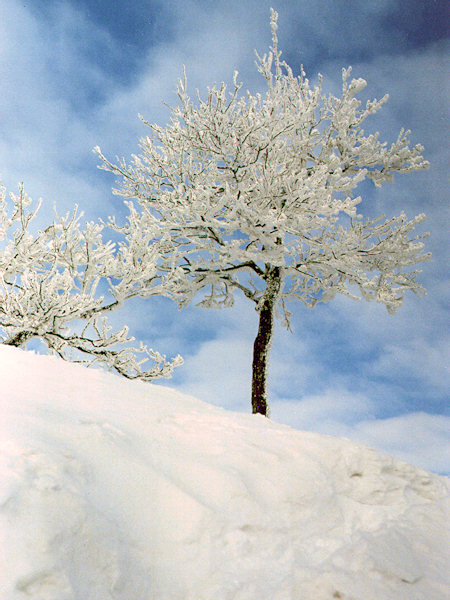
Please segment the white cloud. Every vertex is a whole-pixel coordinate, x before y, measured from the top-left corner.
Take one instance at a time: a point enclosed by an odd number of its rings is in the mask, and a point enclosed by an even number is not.
[[[376,402],[361,394],[355,394],[347,390],[329,392],[307,397],[300,401],[280,401],[273,404],[271,417],[278,422],[288,424],[298,429],[312,431],[334,436],[344,437],[376,448],[419,467],[439,473],[450,474],[450,417],[419,412],[404,414],[389,418],[376,418],[372,416],[378,407]]]
[[[201,347],[197,353],[188,357],[183,368],[186,374],[183,383],[179,386],[181,390],[207,402],[239,411],[250,412],[251,353],[249,345],[246,340],[240,339],[237,335],[232,337],[224,337],[203,343]]]
[[[39,19],[17,2],[8,0],[0,7],[0,74],[2,82],[2,93],[0,97],[0,175],[9,189],[16,189],[17,183],[23,181],[26,189],[33,197],[43,196],[46,203],[43,208],[51,212],[54,200],[62,213],[78,202],[92,216],[94,202],[99,209],[100,194],[89,181],[89,171],[95,173],[95,162],[91,150],[99,138],[90,120],[91,115],[86,104],[86,93],[96,87],[102,89],[107,85],[106,77],[84,57],[82,50],[92,44],[109,44],[107,36],[96,29],[68,4],[63,3],[53,15],[52,22]]]
[[[176,32],[170,40],[157,46],[149,46],[146,59],[140,62],[144,66],[135,84],[127,88],[117,88],[99,113],[99,117],[104,123],[115,124],[105,132],[109,139],[104,141],[112,146],[120,142],[121,146],[113,148],[115,152],[124,153],[132,143],[136,144],[137,138],[147,133],[136,119],[139,112],[150,122],[163,124],[168,121],[169,113],[167,105],[174,105],[177,100],[175,93],[178,82],[183,75],[183,65],[186,69],[189,94],[195,98],[197,88],[204,97],[208,86],[224,81],[231,82],[234,70],[238,69],[246,87],[261,79],[254,66],[253,48],[257,45],[261,30],[261,18],[264,17],[265,37],[269,41],[268,11],[262,10],[258,11],[243,36],[239,15],[249,18],[248,9],[238,5],[232,6],[223,3],[203,5],[199,3],[177,3],[176,14],[173,24]]]
[[[364,421],[358,424],[350,437],[354,440],[370,445],[422,468],[436,472],[450,475],[450,417],[442,415],[435,415],[422,412],[416,412],[391,418],[371,421]]]
[[[351,425],[363,419],[370,418],[374,411],[374,404],[367,396],[342,389],[330,390],[318,394],[308,395],[300,399],[282,400],[273,403],[272,410],[272,417],[276,421],[288,424],[298,429],[314,431],[322,433],[338,435],[346,435]]]
[[[383,354],[376,360],[372,367],[373,373],[393,377],[403,375],[418,380],[424,384],[443,392],[448,389],[450,378],[450,339],[440,339],[431,344],[421,340],[413,340],[407,345],[400,346],[389,344],[385,346]]]

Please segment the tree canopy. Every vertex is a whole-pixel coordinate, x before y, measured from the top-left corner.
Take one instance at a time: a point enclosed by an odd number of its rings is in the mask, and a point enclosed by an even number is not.
[[[407,131],[401,130],[392,145],[380,141],[378,133],[366,134],[363,128],[365,120],[382,108],[388,97],[361,102],[357,97],[366,86],[365,79],[351,79],[351,68],[342,69],[342,89],[340,97],[323,91],[321,76],[313,86],[302,69],[298,77],[281,57],[277,36],[277,12],[271,11],[272,46],[268,54],[257,56],[257,68],[265,81],[266,93],[243,93],[235,71],[231,90],[224,83],[210,87],[204,100],[198,92],[194,101],[188,96],[186,74],[177,87],[179,104],[171,110],[170,123],[165,127],[145,121],[151,132],[140,141],[141,151],[129,164],[123,160],[114,165],[96,148],[105,168],[119,176],[118,194],[127,199],[136,229],[140,231],[151,230],[167,242],[166,251],[158,268],[162,273],[175,267],[177,272],[166,291],[183,306],[196,298],[205,307],[231,306],[237,290],[254,303],[261,319],[254,349],[252,411],[267,414],[266,375],[268,350],[271,342],[274,314],[282,312],[285,324],[289,323],[288,301],[301,300],[308,308],[331,300],[338,292],[356,299],[377,300],[392,313],[400,306],[406,291],[423,292],[415,265],[428,258],[420,237],[411,232],[424,218],[423,214],[408,220],[403,212],[397,217],[366,218],[357,211],[362,197],[355,190],[367,179],[378,188],[396,175],[427,168],[420,144],[410,149]]]

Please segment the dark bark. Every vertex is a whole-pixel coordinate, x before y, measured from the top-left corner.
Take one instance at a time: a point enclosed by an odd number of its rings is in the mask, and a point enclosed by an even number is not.
[[[273,334],[274,320],[274,313],[277,300],[281,285],[281,272],[280,267],[272,267],[267,269],[266,284],[266,289],[262,303],[259,309],[259,323],[258,332],[254,342],[252,373],[252,411],[255,415],[257,413],[268,416],[267,383],[268,358]]]
[[[32,338],[34,334],[30,332],[24,331],[23,331],[10,338],[2,343],[5,345],[9,345],[19,347],[23,346],[28,340]]]

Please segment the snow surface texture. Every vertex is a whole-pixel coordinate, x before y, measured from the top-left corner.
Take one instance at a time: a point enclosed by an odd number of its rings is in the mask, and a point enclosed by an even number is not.
[[[230,413],[158,385],[131,382],[106,373],[0,345],[0,599],[5,600],[447,600],[450,586],[447,561],[449,481],[344,439],[300,432],[274,423],[263,417]]]

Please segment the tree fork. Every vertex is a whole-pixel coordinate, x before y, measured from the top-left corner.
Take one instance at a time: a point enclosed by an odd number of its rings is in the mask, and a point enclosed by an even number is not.
[[[261,305],[259,309],[259,323],[258,332],[254,342],[252,370],[252,410],[253,414],[260,414],[267,416],[268,411],[267,392],[267,381],[268,359],[273,335],[274,321],[274,313],[277,300],[281,287],[281,267],[270,267],[268,271],[266,291]]]

